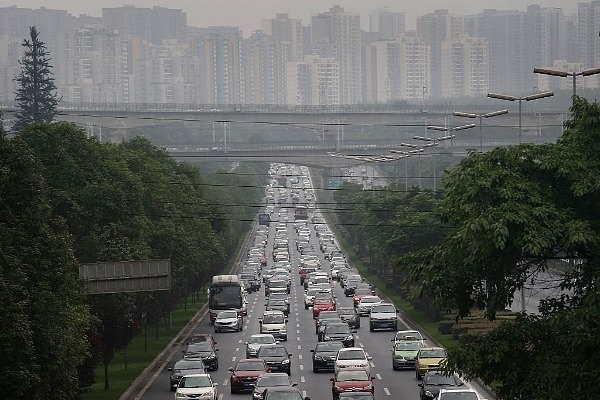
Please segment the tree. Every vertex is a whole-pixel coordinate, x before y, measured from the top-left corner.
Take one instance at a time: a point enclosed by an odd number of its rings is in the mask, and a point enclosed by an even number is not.
[[[88,347],[84,335],[89,322],[89,312],[84,303],[72,247],[72,240],[62,218],[53,215],[48,198],[49,189],[43,177],[41,164],[36,160],[32,151],[20,138],[8,139],[6,135],[0,135],[0,245],[0,342],[2,346],[2,356],[0,360],[0,398],[57,399],[78,399],[81,392],[77,377],[77,367],[84,358]]]
[[[403,261],[410,266],[413,282],[420,282],[421,294],[435,300],[441,306],[455,311],[458,318],[468,315],[475,308],[483,308],[488,319],[494,319],[497,311],[511,304],[514,292],[547,270],[552,260],[578,257],[584,261],[578,268],[565,272],[554,285],[564,293],[559,297],[542,301],[537,315],[521,315],[513,321],[507,321],[488,334],[462,336],[459,347],[449,351],[448,369],[469,377],[479,377],[485,384],[494,384],[499,399],[554,399],[595,397],[600,379],[600,359],[597,352],[600,334],[600,294],[596,283],[600,275],[600,174],[600,106],[574,96],[571,121],[566,124],[566,130],[557,143],[537,146],[528,144],[494,150],[487,153],[472,152],[446,179],[447,194],[438,211],[442,221],[455,227],[440,245],[413,254]]]
[[[25,49],[24,57],[18,62],[21,66],[21,71],[15,81],[19,84],[15,92],[18,111],[15,116],[16,121],[12,129],[14,131],[20,131],[29,124],[36,121],[52,122],[57,113],[57,107],[59,99],[56,93],[56,87],[52,75],[49,54],[46,49],[44,42],[40,41],[37,29],[34,25],[30,30],[30,40],[25,39],[22,44]]]

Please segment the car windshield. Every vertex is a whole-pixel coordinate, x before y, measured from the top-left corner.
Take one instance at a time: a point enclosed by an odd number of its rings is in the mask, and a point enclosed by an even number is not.
[[[251,361],[247,362],[241,362],[237,364],[236,370],[243,371],[257,371],[264,370],[265,368],[263,362],[255,361]]]
[[[352,393],[352,395],[344,395],[342,392],[339,396],[338,400],[372,400],[375,398],[369,393],[363,393],[365,394],[359,393]]]
[[[269,283],[269,287],[276,288],[280,288],[287,287],[287,283],[285,281],[281,280],[279,281],[272,281]]]
[[[339,352],[338,357],[339,360],[363,360],[365,359],[365,355],[363,351],[364,350],[356,349],[357,350],[351,349],[353,350],[350,350]]]
[[[285,356],[286,352],[284,348],[280,347],[261,346],[258,352],[258,356],[259,358],[264,357],[268,357]]]
[[[212,346],[210,342],[199,342],[201,343],[190,344],[187,349],[188,352],[201,352],[212,351]]]
[[[437,373],[431,374],[427,373],[429,374],[426,374],[423,380],[425,385],[452,385],[452,386],[456,385],[455,378],[452,376],[448,376],[441,374]]]
[[[329,325],[325,328],[325,332],[328,334],[351,334],[350,329],[348,325],[346,324],[332,324],[334,325]]]
[[[237,316],[237,312],[234,310],[230,310],[232,311],[223,311],[219,313],[218,312],[217,318],[222,319],[232,318],[236,318]]]
[[[355,295],[366,295],[371,294],[371,290],[367,288],[357,288],[355,291]]]
[[[340,370],[337,374],[336,381],[361,381],[370,380],[369,376],[365,370]]]
[[[339,319],[339,317],[338,313],[334,311],[335,312],[322,312],[319,314],[319,318],[320,320],[327,319]]]
[[[302,397],[300,393],[294,392],[268,392],[266,398],[265,396],[265,400],[302,400]]]
[[[268,302],[268,306],[287,306],[286,302],[283,300],[271,300]]]
[[[271,335],[269,336],[251,336],[248,341],[248,343],[265,344],[275,343],[275,338]]]
[[[344,347],[342,343],[338,343],[332,342],[331,343],[327,342],[322,342],[317,345],[315,351],[318,352],[336,352],[340,349]]]
[[[355,314],[355,309],[353,308],[347,307],[349,308],[342,307],[338,307],[337,311],[339,315],[344,315]]]
[[[213,385],[208,376],[184,376],[180,381],[178,387],[185,388],[190,388],[209,387]]]
[[[445,358],[446,354],[445,350],[441,349],[422,349],[420,352],[420,358]]]
[[[268,315],[263,316],[263,323],[269,324],[280,323],[284,323],[285,319],[284,320],[284,315],[280,314],[277,314],[275,315],[270,314]]]
[[[361,303],[363,304],[368,303],[376,303],[380,301],[380,299],[379,298],[369,297],[364,297],[361,299]]]
[[[402,342],[396,342],[393,348],[397,351],[412,351],[417,350],[422,347],[422,343],[414,341],[404,341]]]
[[[286,375],[272,374],[267,373],[260,376],[256,382],[255,386],[262,387],[285,386],[291,386],[290,378]]]
[[[181,359],[176,362],[173,368],[174,369],[179,370],[200,369],[204,369],[204,365],[202,361],[200,360],[193,360]]]
[[[379,305],[377,306],[373,306],[372,311],[372,312],[385,313],[395,313],[396,311],[395,307],[392,305]]]
[[[315,304],[330,304],[332,303],[332,299],[330,298],[316,297],[314,301]]]
[[[476,394],[472,392],[446,392],[442,394],[444,395],[439,397],[439,400],[478,400],[478,398]]]

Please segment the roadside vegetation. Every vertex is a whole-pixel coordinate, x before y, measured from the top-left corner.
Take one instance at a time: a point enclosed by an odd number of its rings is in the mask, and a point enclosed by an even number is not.
[[[600,161],[597,156],[600,144],[600,106],[574,96],[571,120],[566,123],[566,130],[556,144],[534,145],[529,144],[500,148],[484,153],[474,151],[445,175],[443,188],[434,192],[394,185],[379,191],[363,191],[361,186],[346,184],[335,192],[336,212],[332,215],[356,259],[375,283],[413,318],[449,348],[448,370],[468,378],[475,377],[492,386],[499,399],[553,399],[594,397],[600,374],[600,362],[594,355],[600,326],[594,317],[600,310],[600,299],[596,285],[600,269],[598,249],[600,216],[596,205],[600,199]],[[579,260],[575,268],[566,268],[561,280],[552,284],[565,295],[542,301],[537,315],[514,314],[506,312],[515,292],[564,259]],[[563,371],[569,371],[570,378],[565,381]]]

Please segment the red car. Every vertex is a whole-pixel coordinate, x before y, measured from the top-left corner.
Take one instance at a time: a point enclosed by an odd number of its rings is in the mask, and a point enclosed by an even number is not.
[[[370,289],[366,288],[356,288],[355,291],[353,298],[354,307],[356,308],[362,297],[368,295],[372,295],[372,291]]]
[[[250,359],[240,359],[234,367],[230,367],[229,370],[231,372],[230,381],[230,385],[231,393],[248,392],[252,392],[257,379],[262,374],[270,371],[270,369],[263,359],[254,358]]]
[[[335,299],[329,293],[322,295],[318,292],[315,296],[313,303],[313,319],[317,319],[321,311],[335,311],[336,309]]]
[[[330,379],[332,383],[332,396],[333,400],[338,400],[341,392],[369,392],[374,394],[374,388],[373,383],[374,377],[371,377],[365,369],[361,368],[348,367],[340,369],[336,372],[334,377]]]

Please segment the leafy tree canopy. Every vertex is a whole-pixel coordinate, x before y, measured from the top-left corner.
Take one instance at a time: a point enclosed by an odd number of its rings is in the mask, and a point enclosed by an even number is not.
[[[594,398],[600,383],[600,359],[597,355],[600,333],[600,297],[596,284],[599,273],[600,212],[597,206],[600,200],[600,106],[574,96],[571,110],[572,116],[561,139],[556,144],[516,146],[496,149],[487,153],[472,152],[444,181],[448,192],[439,209],[440,220],[455,227],[439,245],[414,253],[406,259],[414,283],[420,285],[421,295],[431,297],[442,307],[457,311],[457,317],[467,316],[473,308],[484,308],[488,318],[494,319],[497,311],[511,304],[515,291],[537,279],[548,270],[550,261],[560,258],[578,258],[584,261],[578,268],[560,275],[556,287],[564,295],[542,302],[536,315],[522,316],[485,335],[464,336],[459,347],[451,351],[448,363],[449,369],[471,377],[475,375],[488,384],[496,383],[499,399],[524,398],[539,399]]]

